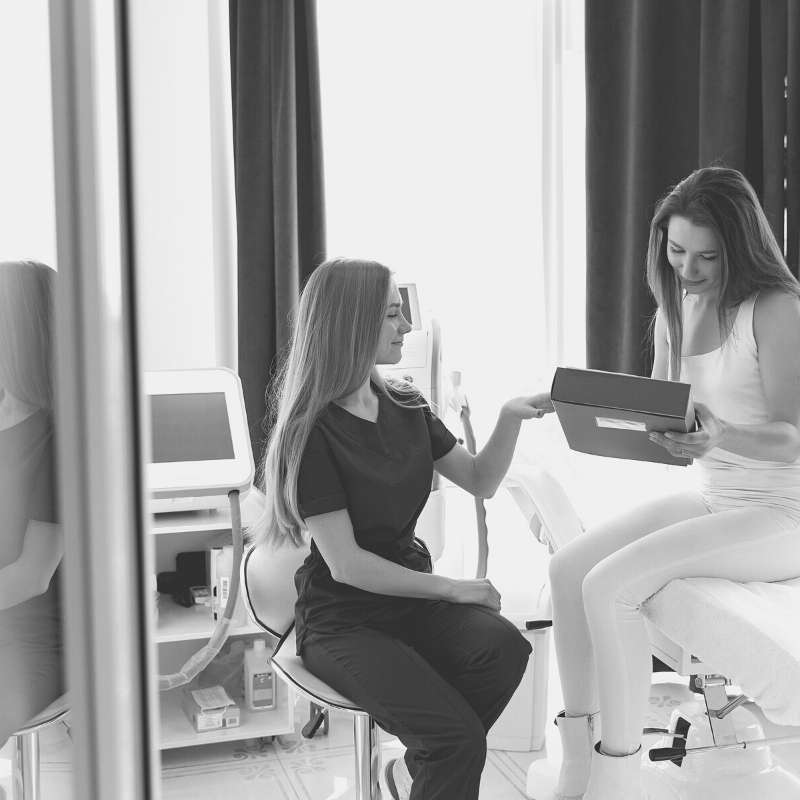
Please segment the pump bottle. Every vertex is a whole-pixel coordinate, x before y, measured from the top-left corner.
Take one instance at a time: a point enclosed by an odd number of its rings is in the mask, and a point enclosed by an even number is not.
[[[270,662],[271,652],[267,649],[265,639],[256,639],[253,643],[253,647],[245,651],[244,669],[245,697],[245,705],[248,711],[259,711],[276,709],[275,676]]]

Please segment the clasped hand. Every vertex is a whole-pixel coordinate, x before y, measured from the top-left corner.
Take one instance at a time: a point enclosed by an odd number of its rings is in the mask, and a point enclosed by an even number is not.
[[[483,606],[495,611],[500,611],[501,605],[501,596],[490,580],[485,579],[457,579],[453,581],[450,602]]]
[[[667,432],[662,434],[651,430],[648,438],[668,450],[674,457],[697,458],[704,456],[711,450],[720,446],[724,436],[724,424],[706,406],[700,403],[695,403],[695,411],[699,426],[697,432],[689,433]]]
[[[554,407],[551,399],[550,392],[529,396],[518,397],[509,401],[503,406],[503,410],[512,417],[519,420],[524,420],[543,417],[545,414],[554,412]]]

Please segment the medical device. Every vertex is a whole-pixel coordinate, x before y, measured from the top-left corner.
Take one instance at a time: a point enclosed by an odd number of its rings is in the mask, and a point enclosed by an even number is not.
[[[147,372],[144,376],[144,391],[149,403],[152,436],[151,441],[151,460],[146,469],[147,484],[151,497],[151,510],[156,513],[220,508],[228,505],[229,491],[236,490],[243,501],[251,487],[254,475],[254,463],[240,381],[235,372],[224,368],[170,370]]]
[[[213,509],[230,505],[233,546],[233,562],[230,575],[229,597],[238,597],[239,571],[243,550],[240,503],[251,489],[254,473],[254,464],[240,380],[233,371],[223,368],[147,372],[144,376],[144,391],[148,399],[151,425],[151,460],[146,469],[147,486],[151,496],[151,510],[156,513]],[[179,672],[158,678],[161,691],[184,685],[193,679],[217,654],[226,640],[231,626],[235,603],[227,603],[209,642],[188,661]]]
[[[394,365],[383,365],[379,367],[381,374],[413,384],[421,393],[438,416],[443,417],[446,410],[445,390],[447,383],[442,367],[441,329],[436,318],[420,306],[416,284],[398,282],[397,287],[401,295],[403,315],[413,328],[405,334],[401,361]],[[417,522],[416,529],[418,535],[426,544],[434,561],[440,556],[444,548],[445,508],[444,490],[438,473],[434,473],[431,492],[425,507]]]
[[[380,367],[382,374],[412,383],[423,395],[438,415],[443,416],[445,378],[442,370],[441,331],[437,320],[430,312],[421,310],[415,283],[397,283],[402,300],[402,313],[413,329],[405,334],[401,361],[395,365]]]

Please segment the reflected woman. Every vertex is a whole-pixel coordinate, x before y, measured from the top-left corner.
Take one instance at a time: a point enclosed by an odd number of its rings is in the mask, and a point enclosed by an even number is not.
[[[0,746],[29,720],[64,693],[63,681],[60,607],[56,571],[63,553],[63,538],[57,515],[54,470],[52,329],[55,270],[39,262],[0,262],[0,512],[0,710]]]

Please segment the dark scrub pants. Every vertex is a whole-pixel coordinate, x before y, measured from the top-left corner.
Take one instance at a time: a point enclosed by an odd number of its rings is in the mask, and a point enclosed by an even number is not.
[[[477,800],[486,751],[486,733],[507,704],[523,676],[531,647],[519,631],[500,615],[482,607],[372,593],[336,581],[313,541],[310,555],[297,574],[297,649],[308,669],[362,707],[386,730],[406,745],[409,771],[414,778],[411,800]],[[298,503],[303,518],[344,509],[349,512],[357,545],[408,569],[429,573],[433,567],[426,547],[413,533],[430,491],[434,462],[448,453],[455,444],[455,438],[428,408],[403,408],[379,393],[379,417],[374,424],[331,404],[316,423],[304,452],[298,479]]]
[[[309,669],[369,713],[384,730],[396,736],[407,747],[406,762],[414,781],[410,800],[477,800],[486,754],[486,734],[506,706],[523,676],[532,647],[513,625],[490,609],[438,601],[416,601],[381,627],[370,625],[354,626],[346,633],[324,634],[309,632],[303,647],[303,660]]]

